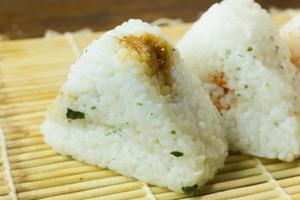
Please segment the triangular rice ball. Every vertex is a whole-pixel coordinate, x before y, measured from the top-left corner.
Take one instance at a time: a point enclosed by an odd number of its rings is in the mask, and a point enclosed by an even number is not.
[[[213,5],[192,27],[179,42],[178,47],[186,65],[201,79],[205,88],[209,91],[211,98],[223,116],[228,133],[229,144],[231,149],[267,158],[276,158],[289,161],[299,156],[300,150],[300,139],[299,98],[296,92],[296,69],[289,60],[290,54],[286,45],[279,36],[278,31],[273,24],[268,13],[252,0],[226,0],[221,3]]]
[[[56,151],[70,155],[78,160],[82,160],[88,163],[110,168],[122,174],[132,176],[145,182],[167,187],[178,192],[192,192],[213,177],[218,168],[222,167],[227,153],[227,146],[224,132],[221,125],[219,114],[209,99],[208,95],[201,88],[201,84],[196,76],[190,73],[182,64],[177,51],[161,34],[158,27],[153,27],[139,20],[131,20],[104,34],[90,45],[71,68],[68,78],[41,128],[46,140]]]

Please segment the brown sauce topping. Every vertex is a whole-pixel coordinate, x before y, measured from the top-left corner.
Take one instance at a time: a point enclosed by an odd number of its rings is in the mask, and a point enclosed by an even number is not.
[[[170,88],[172,85],[172,80],[171,71],[172,63],[171,63],[173,51],[175,51],[175,49],[171,47],[167,41],[154,35],[155,34],[145,33],[144,35],[138,36],[131,35],[125,36],[120,40],[121,44],[122,44],[138,53],[138,60],[146,64],[145,73],[150,77],[156,77],[160,85],[162,91],[165,91],[166,88]]]

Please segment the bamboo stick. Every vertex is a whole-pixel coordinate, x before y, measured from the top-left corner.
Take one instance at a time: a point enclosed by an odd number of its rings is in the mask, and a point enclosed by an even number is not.
[[[47,100],[43,100],[35,102],[35,104],[34,104],[31,102],[19,102],[16,104],[1,104],[0,107],[0,111],[3,112],[5,110],[17,109],[28,108],[35,106],[37,104],[39,106],[47,105],[48,104],[52,102],[54,100],[50,99],[45,99]],[[32,109],[34,109],[33,107]]]
[[[271,172],[282,170],[290,168],[299,166],[299,160],[295,160],[294,162],[283,162],[267,165],[265,165],[267,169]]]
[[[19,169],[30,168],[45,165],[50,164],[67,161],[71,160],[71,158],[67,156],[57,155],[56,156],[52,156],[50,157],[33,160],[28,161],[16,162],[11,164],[11,168],[14,169]]]
[[[280,161],[278,160],[274,160],[261,158],[260,159],[263,165],[267,165],[280,163]]]
[[[40,93],[36,92],[33,94],[26,94],[22,96],[14,96],[16,95],[9,93],[11,94],[3,94],[3,96],[0,100],[2,103],[7,104],[22,102],[30,101],[33,102],[39,101],[41,100],[52,99],[57,95],[59,90],[58,91],[58,87],[56,91],[55,92],[55,88],[53,91],[49,91],[45,92],[46,91],[41,91]]]
[[[26,138],[30,138],[38,136],[41,136],[41,133],[38,131],[34,131],[30,132],[25,132],[13,133],[15,132],[6,135],[8,136],[6,137],[7,141],[12,140],[16,140]]]
[[[29,152],[16,155],[13,155],[9,157],[10,162],[16,162],[32,160],[40,158],[50,157],[51,156],[58,155],[57,153],[50,149],[46,149],[48,150],[43,150],[39,151]]]
[[[253,194],[245,196],[245,197],[234,198],[231,200],[250,200],[248,199],[262,200],[276,198],[280,197],[280,195],[277,191],[273,190],[271,191],[269,191],[258,193],[257,192]]]
[[[20,180],[21,183],[17,183],[16,186],[17,191],[20,192],[29,191],[38,189],[54,187],[59,186],[81,182],[85,182],[97,179],[99,180],[103,180],[107,178],[110,178],[120,176],[115,173],[115,172],[108,170],[104,170],[102,171],[97,171],[78,174],[67,176],[59,177],[48,179],[29,182],[24,182],[22,181],[26,180],[26,176],[24,180]],[[18,178],[22,179],[22,176]]]
[[[137,181],[135,182],[131,182],[123,184],[119,184],[110,186],[93,189],[83,191],[56,196],[52,196],[47,198],[41,198],[44,200],[63,200],[68,199],[77,200],[90,198],[95,197],[102,197],[110,194],[123,193],[129,191],[136,190],[134,189],[139,189],[142,187],[142,183]]]
[[[231,180],[223,182],[219,182],[217,183],[204,185],[200,190],[203,194],[217,192],[215,191],[219,191],[236,188],[244,186],[247,186],[255,184],[262,183],[267,181],[267,177],[264,176],[266,175],[258,175],[254,176],[242,178],[235,180]]]
[[[155,196],[157,200],[168,200],[179,199],[187,197],[187,195],[183,194],[181,194],[173,192],[166,192],[168,193],[164,193],[156,195]]]
[[[43,143],[44,144],[41,144],[29,146],[22,147],[18,148],[10,149],[9,148],[8,153],[11,157],[11,155],[17,155],[21,153],[25,153],[30,152],[44,150],[49,150],[52,148],[48,145]]]
[[[273,172],[272,175],[274,178],[279,179],[291,177],[300,175],[300,166],[296,168],[287,169],[279,171]]]
[[[284,188],[296,185],[299,185],[300,183],[300,176],[296,176],[298,177],[293,177],[284,179],[278,180],[278,182],[280,185],[280,186]]]
[[[59,39],[54,38],[50,40],[32,39],[28,40],[1,42],[0,47],[1,57],[5,57],[1,61],[2,66],[13,67],[17,68],[18,67],[26,65],[39,64],[44,64],[57,63],[63,61],[74,61],[75,57],[67,41],[63,38]],[[30,54],[32,56],[26,56]]]
[[[7,88],[7,92],[8,90],[9,92],[15,88],[18,88],[27,85],[33,85],[44,84],[45,86],[53,84],[53,81],[61,86],[62,86],[67,77],[67,74],[60,72],[54,76],[50,76],[45,74],[44,76],[40,75],[39,75],[34,78],[23,79],[19,80],[18,78],[11,79],[10,77],[2,77],[2,83],[1,81],[2,88]]]
[[[300,193],[296,194],[291,195],[291,198],[294,200],[300,200]]]
[[[62,168],[60,169],[43,172],[35,173],[22,174],[18,176],[14,176],[15,183],[31,182],[33,181],[46,180],[52,178],[62,177],[67,176],[79,174],[86,173],[90,172],[103,171],[104,169],[94,166],[86,165],[82,165],[84,166],[72,166],[68,168]]]
[[[3,182],[5,181],[5,175],[3,170],[3,166],[0,166],[0,181]]]
[[[124,183],[128,183],[134,181],[134,179],[128,177],[122,176],[118,176],[116,177],[112,177],[104,179],[94,180],[83,182],[76,183],[65,185],[48,188],[39,189],[25,192],[20,192],[18,195],[19,198],[23,200],[36,199],[49,197],[70,193],[87,190],[97,188],[114,185]]]
[[[5,177],[3,172],[1,172],[0,182],[0,186],[7,186],[7,184],[5,180]]]
[[[219,170],[220,173],[229,172],[239,170],[250,168],[252,168],[256,166],[256,161],[252,159],[250,160],[248,160],[235,163],[226,164],[223,168]]]
[[[0,199],[3,200],[11,200],[10,196],[8,195],[3,195],[5,196],[0,196]]]
[[[5,124],[3,127],[4,130],[5,128],[6,134],[8,134],[22,132],[35,132],[39,130],[40,128],[41,123],[44,121],[43,115],[41,116],[42,115],[34,117],[28,119],[24,119],[19,121],[17,120],[9,121],[11,120],[3,120],[3,124],[4,122]],[[31,123],[26,125],[26,122]]]
[[[250,160],[251,158],[250,156],[244,155],[230,155],[226,158],[226,162],[224,163],[234,163],[243,161]]]
[[[29,65],[17,66],[3,66],[5,65],[0,66],[1,70],[4,74],[10,75],[9,77],[13,78],[17,78],[18,77],[12,76],[11,77],[11,73],[17,71],[28,72],[30,71],[35,72],[39,72],[57,70],[64,70],[70,67],[68,66],[73,63],[76,60],[74,60],[70,62],[64,61],[62,61],[54,63],[33,64]]]
[[[269,182],[265,183],[254,185],[243,187],[235,189],[231,189],[224,191],[214,193],[206,195],[200,195],[202,196],[195,198],[198,200],[217,200],[230,199],[238,197],[241,197],[249,195],[256,193],[262,192],[269,191],[273,189],[273,187]],[[173,192],[169,192],[170,196],[164,191],[164,194],[160,195],[156,195],[156,197],[158,197],[158,199],[168,199],[172,196],[173,197],[178,198],[178,195],[174,194]],[[155,190],[153,189],[152,191],[156,194]]]
[[[130,200],[149,200],[149,197],[148,199],[145,195],[144,197],[134,198]]]
[[[36,112],[23,114],[21,115],[17,115],[6,117],[4,121],[7,122],[13,122],[17,121],[30,119],[35,118],[41,118],[41,116],[43,116],[45,112],[43,111],[39,112]]]
[[[0,117],[7,117],[20,114],[26,114],[34,112],[38,112],[45,111],[47,107],[51,104],[52,100],[51,101],[47,100],[46,101],[42,101],[36,102],[36,103],[33,107],[31,102],[28,106],[20,106],[18,107],[16,106],[12,108],[0,108]]]
[[[28,101],[34,99],[36,100],[41,98],[42,100],[46,99],[46,97],[51,98],[55,97],[57,94],[60,88],[61,87],[58,87],[54,88],[50,88],[46,90],[35,90],[21,91],[17,93],[16,93],[12,91],[4,93],[4,92],[2,93],[3,97],[0,100],[2,100],[5,102],[9,102],[9,103],[13,102],[15,103],[21,101]]]
[[[28,113],[27,116],[28,114],[27,118],[25,118],[18,120],[18,118],[14,118],[10,119],[2,120],[5,125],[2,127],[7,130],[6,131],[7,134],[13,133],[16,131],[12,131],[8,128],[12,128],[12,130],[16,130],[13,128],[20,127],[25,129],[29,127],[33,127],[34,126],[39,128],[41,124],[44,119],[44,112],[40,112],[35,115],[37,116],[34,116],[34,113]],[[26,123],[28,123],[31,125],[26,125]]]
[[[144,191],[140,189],[136,190],[135,190],[127,192],[113,194],[100,197],[91,198],[85,199],[88,200],[127,200],[129,199],[141,197],[145,195]]]
[[[155,186],[151,186],[151,188],[150,186],[151,190],[154,194],[158,194],[162,193],[169,192],[169,190],[167,188]]]
[[[31,81],[33,80],[37,82],[38,83],[44,82],[46,84],[54,84],[52,83],[56,81],[51,81],[51,80],[59,78],[61,79],[66,78],[69,71],[69,69],[63,69],[65,70],[59,69],[61,70],[56,70],[40,72],[35,71],[23,73],[24,72],[12,72],[16,77],[12,77],[8,75],[3,74],[3,71],[1,76],[2,78],[2,83],[6,86],[5,84],[8,83],[14,85],[23,86],[19,83],[27,83],[27,86],[34,86]],[[21,80],[17,77],[22,77],[31,76],[35,78],[24,80],[19,81]],[[13,88],[8,86],[7,85],[7,89],[11,88]],[[49,80],[47,82],[43,81],[43,79],[45,80]],[[6,87],[2,87],[2,89],[6,88]]]
[[[7,195],[9,191],[8,192],[8,188],[6,184],[5,186],[0,186],[0,195]]]
[[[20,139],[11,141],[7,141],[7,145],[8,149],[19,147],[21,147],[35,145],[44,143],[44,140],[42,136],[36,136],[38,137],[28,138]]]
[[[37,85],[31,86],[33,85],[26,85],[10,87],[6,87],[0,90],[0,92],[9,94],[13,94],[16,96],[27,95],[39,91],[37,92],[44,91],[50,91],[57,90],[57,88],[60,88],[62,84],[57,82],[53,82],[55,83],[45,83],[47,84],[40,83]]]
[[[269,199],[272,200],[286,200],[286,197],[280,196],[280,197]],[[292,197],[291,196],[291,198],[292,198]]]
[[[50,162],[49,164],[45,164],[41,165],[24,168],[17,168],[13,170],[12,171],[13,176],[24,176],[39,173],[47,173],[56,170],[65,169],[69,169],[75,167],[75,168],[83,166],[85,166],[85,164],[79,161],[73,160],[72,159],[68,160],[59,162]]]
[[[296,185],[292,186],[285,188],[285,191],[291,195],[294,194],[300,193],[300,185]]]
[[[6,123],[4,127],[3,125],[3,128],[6,134],[23,132],[25,133],[30,132],[34,132],[39,131],[40,127],[41,124],[39,123],[35,124],[29,124],[25,126],[26,125],[16,125],[14,126],[13,124],[9,124],[8,126]]]
[[[249,177],[251,176],[258,175],[262,172],[259,171],[261,170],[257,168],[248,168],[250,169],[245,169],[231,172],[223,173],[218,173],[210,183],[215,183],[225,181],[236,179],[237,179],[245,177]]]

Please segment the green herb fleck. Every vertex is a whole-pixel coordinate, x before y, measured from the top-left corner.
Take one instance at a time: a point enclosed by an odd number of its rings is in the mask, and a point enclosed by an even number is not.
[[[230,55],[231,54],[231,50],[227,49],[226,48],[225,53],[226,55]]]
[[[186,194],[196,194],[197,190],[199,186],[196,184],[195,185],[189,186],[184,186],[180,189]]]
[[[247,49],[248,53],[249,52],[253,51],[253,49],[250,45]]]
[[[231,51],[228,49],[226,49],[225,52],[225,59],[226,59],[231,55]]]
[[[270,84],[269,83],[264,84],[267,85],[265,86],[269,88],[270,86]]]
[[[279,49],[279,46],[275,46],[275,53],[277,53]]]
[[[139,102],[135,105],[140,106],[144,105],[143,104]]]
[[[240,97],[242,95],[240,93],[236,93],[238,94],[236,95]]]
[[[94,110],[96,109],[96,106],[92,106],[91,109]]]
[[[184,154],[182,152],[176,151],[174,151],[170,153],[172,155],[176,157],[182,157]]]
[[[284,69],[283,65],[280,65],[280,68],[283,69]]]
[[[129,122],[124,123],[127,125],[129,125]]]
[[[175,135],[176,133],[175,129],[174,131],[173,129],[170,133],[172,134],[170,135]]]
[[[247,89],[248,87],[247,83],[245,86],[244,84],[244,88]]]
[[[242,69],[240,67],[236,67],[236,70],[239,71]]]
[[[279,125],[279,123],[278,122],[274,122],[274,124],[277,128]]]
[[[155,113],[150,113],[151,116],[155,115],[153,114]]]
[[[66,117],[69,119],[83,119],[85,118],[85,114],[82,112],[72,110],[68,108],[67,110]]]

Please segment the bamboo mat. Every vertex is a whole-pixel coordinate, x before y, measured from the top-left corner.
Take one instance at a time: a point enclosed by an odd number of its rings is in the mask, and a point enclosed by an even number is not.
[[[149,199],[153,200],[184,199],[215,200],[222,199],[300,199],[300,164],[299,160],[289,163],[260,159],[238,154],[231,154],[227,159],[225,167],[217,174],[215,178],[202,188],[202,196],[193,198],[188,196],[172,192],[167,189],[145,184],[132,178],[123,176],[109,170],[91,166],[75,160],[67,156],[60,155],[52,151],[50,147],[44,143],[39,128],[43,118],[44,112],[58,92],[67,75],[70,64],[74,62],[86,45],[100,34],[94,34],[79,36],[68,34],[60,37],[48,39],[36,39],[13,41],[7,41],[0,43],[0,117],[3,133],[0,132],[1,146],[0,175],[0,200],[16,199],[27,200],[31,199],[74,200],[86,199],[93,200],[118,200],[133,199],[138,200]],[[176,42],[190,25],[177,25],[170,27],[163,28],[163,32]]]

